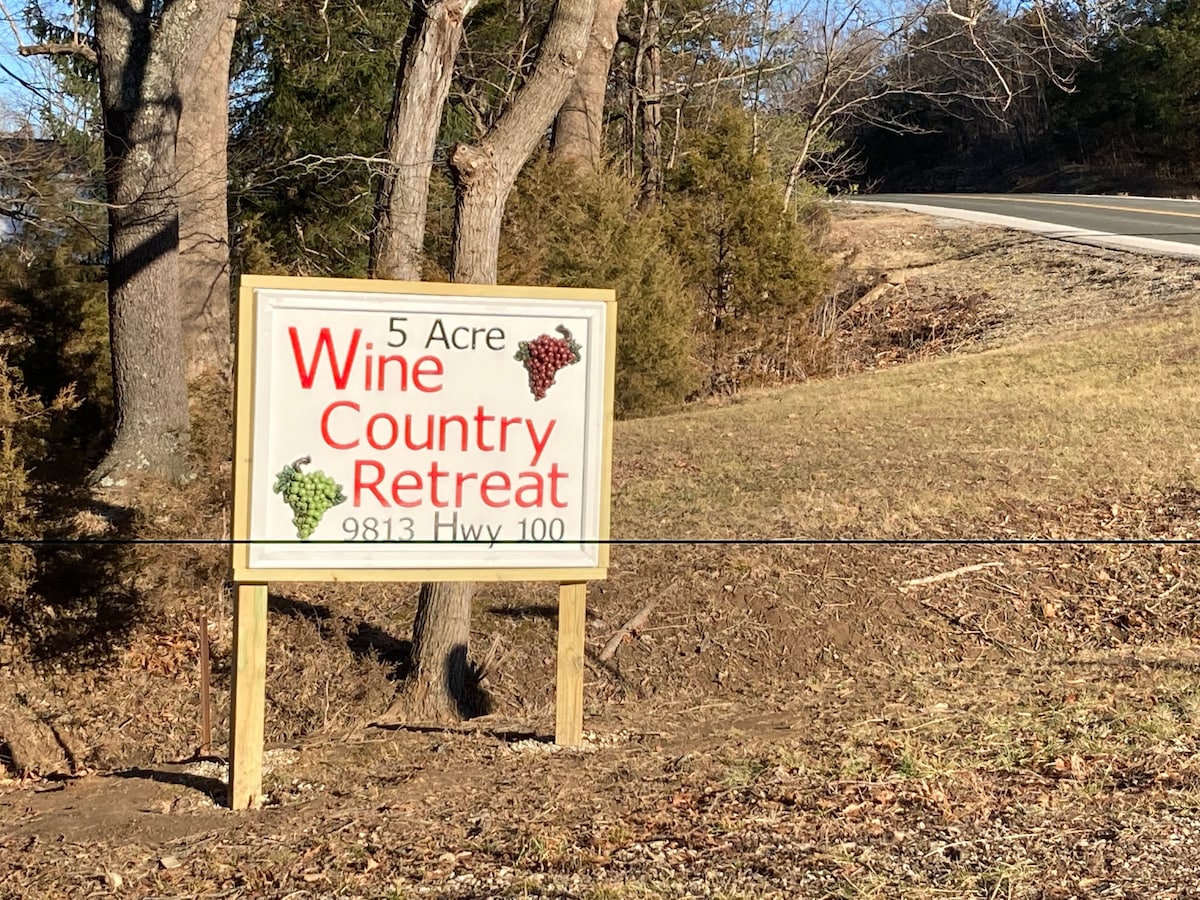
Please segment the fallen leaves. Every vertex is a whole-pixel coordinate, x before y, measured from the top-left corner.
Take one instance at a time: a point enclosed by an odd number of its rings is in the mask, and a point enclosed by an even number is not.
[[[1089,771],[1089,766],[1080,754],[1074,753],[1067,756],[1055,758],[1049,767],[1049,773],[1058,778],[1081,779],[1085,778]]]

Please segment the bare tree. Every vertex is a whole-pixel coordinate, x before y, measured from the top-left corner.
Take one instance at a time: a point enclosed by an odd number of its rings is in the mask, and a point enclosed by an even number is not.
[[[426,222],[429,184],[436,141],[463,34],[465,21],[478,0],[434,0],[414,5],[404,43],[393,103],[388,119],[385,141],[387,164],[377,197],[375,222],[371,238],[370,268],[374,277],[419,281]]]
[[[477,144],[456,144],[450,155],[450,167],[457,188],[450,277],[458,283],[491,284],[496,282],[500,230],[505,205],[519,172],[535,148],[545,141],[547,130],[566,97],[584,52],[593,18],[595,0],[557,0],[533,67],[502,113]],[[472,712],[469,651],[471,607],[475,587],[470,581],[422,584],[413,631],[412,672],[402,692],[382,719],[451,720]],[[412,46],[422,46],[419,37]]]
[[[618,35],[617,22],[626,0],[598,0],[585,54],[566,100],[556,117],[551,148],[556,159],[594,170],[600,166],[603,156],[604,113],[611,66]]]
[[[639,193],[639,207],[645,210],[658,201],[662,185],[662,151],[661,142],[663,90],[662,51],[660,40],[662,21],[661,0],[643,0],[642,29],[639,42],[639,55],[641,66],[637,74],[639,89],[638,106],[641,146],[641,185]]]
[[[229,217],[227,212],[229,89],[230,60],[240,0],[230,0],[227,13],[202,56],[198,68],[182,81],[177,153],[180,230],[179,259],[179,295],[188,376],[206,373],[228,374],[231,360],[231,318],[229,252]]]
[[[415,5],[409,22],[385,138],[386,169],[377,197],[376,216],[371,238],[370,264],[372,277],[419,281],[426,223],[428,190],[436,141],[467,17],[477,0],[438,0]],[[469,626],[473,586],[468,583],[426,583],[421,586],[413,629],[412,671],[405,689],[381,719],[385,721],[410,717],[428,720],[459,719],[470,714]]]
[[[1041,0],[1028,0],[1004,11],[986,0],[921,0],[888,5],[866,0],[810,0],[791,10],[786,26],[791,34],[791,66],[773,80],[777,111],[799,119],[799,138],[791,149],[784,201],[788,209],[800,179],[807,174],[845,171],[845,132],[856,123],[871,122],[896,130],[914,130],[913,124],[887,104],[890,98],[919,97],[930,103],[971,102],[979,114],[996,114],[1008,108],[1017,95],[1044,81],[1066,87],[1074,64],[1086,57],[1087,38],[1077,17],[1065,17]]]
[[[110,250],[109,283],[110,343],[113,363],[116,430],[113,445],[96,475],[116,483],[132,472],[144,471],[175,478],[185,473],[189,426],[184,344],[180,312],[178,253],[180,236],[176,147],[185,83],[199,71],[218,31],[228,21],[232,0],[198,3],[167,3],[160,12],[150,0],[98,0],[96,16],[96,46],[105,129],[104,144],[109,215]]]
[[[94,474],[101,484],[118,485],[136,471],[177,478],[185,473],[189,426],[184,335],[180,299],[180,179],[177,154],[182,109],[195,94],[202,71],[227,86],[228,57],[223,76],[219,62],[209,64],[220,30],[229,28],[235,0],[155,3],[150,0],[97,0],[94,13],[94,38],[87,33],[79,4],[72,4],[71,27],[60,30],[63,39],[22,45],[19,52],[28,56],[76,56],[94,63],[98,72],[107,194],[109,250],[108,293],[116,426],[112,447]],[[219,142],[197,138],[195,148],[212,147]],[[223,189],[219,201],[221,217],[226,214]],[[4,15],[16,32],[16,22],[4,7]]]
[[[457,144],[450,154],[450,166],[456,189],[456,199],[451,268],[454,281],[473,283],[495,283],[500,230],[505,204],[518,174],[535,148],[545,140],[546,132],[567,96],[585,50],[595,8],[595,0],[558,0],[539,51],[535,67],[500,117],[477,144]]]
[[[757,122],[760,110],[765,109],[766,76],[787,66],[775,54],[779,18],[773,0],[715,0],[702,6],[665,0],[643,0],[635,12],[631,10],[619,29],[620,39],[632,48],[625,63],[623,108],[626,170],[630,177],[640,179],[639,205],[644,209],[659,202],[665,174],[676,166],[684,128],[706,129],[719,109],[729,104],[750,103]]]

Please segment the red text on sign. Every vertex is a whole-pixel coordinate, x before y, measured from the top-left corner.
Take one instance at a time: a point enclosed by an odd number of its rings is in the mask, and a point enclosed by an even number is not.
[[[454,472],[444,469],[435,460],[426,471],[405,470],[398,473],[385,485],[387,474],[383,463],[375,460],[356,460],[354,473],[353,502],[355,508],[372,499],[384,508],[394,505],[405,508],[413,508],[423,505],[427,499],[433,507],[463,507],[465,498],[477,496],[488,507],[501,508],[511,505],[523,508],[538,508],[548,505],[563,509],[568,503],[560,495],[561,482],[569,476],[554,462],[545,473],[533,470],[516,473],[512,476],[503,471],[481,472]]]
[[[331,329],[326,327],[320,329],[306,359],[299,331],[294,325],[288,331],[298,378],[302,389],[311,390],[322,372],[327,373],[336,390],[346,390],[353,380],[356,389],[360,383],[365,391],[407,391],[411,388],[424,393],[435,393],[442,390],[443,364],[439,358],[431,355],[422,356],[410,361],[407,357],[397,354],[375,355],[370,341],[364,344],[360,353],[361,329],[354,329],[348,341],[339,354]]]

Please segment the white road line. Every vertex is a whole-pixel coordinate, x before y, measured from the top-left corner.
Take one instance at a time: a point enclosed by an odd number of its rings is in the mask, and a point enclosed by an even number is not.
[[[936,217],[948,218],[1036,233],[1049,237],[1124,250],[1133,250],[1166,255],[1200,258],[1200,245],[1161,239],[1119,235],[1011,216],[916,203],[847,199],[841,202],[879,208],[899,208]]]
[[[971,195],[963,194],[962,198],[990,202],[1024,203],[1074,207],[1088,209],[1098,209],[1114,211],[1200,219],[1200,212],[1187,212],[1162,210],[1110,204],[1092,203],[1085,203],[1071,200],[1047,199],[1028,197],[1009,197],[993,195]]]

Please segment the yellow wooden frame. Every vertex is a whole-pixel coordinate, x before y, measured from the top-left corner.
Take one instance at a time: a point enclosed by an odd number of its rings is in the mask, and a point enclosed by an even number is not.
[[[548,580],[560,582],[555,738],[559,745],[577,746],[582,739],[586,597],[586,581],[605,577],[608,564],[616,345],[616,298],[610,290],[465,285],[353,279],[304,278],[242,275],[239,293],[237,325],[236,388],[232,570],[237,587],[234,609],[234,673],[231,697],[229,804],[234,810],[258,806],[262,784],[262,755],[264,726],[268,582],[284,581],[351,581]],[[604,384],[606,405],[602,415],[599,566],[588,568],[333,569],[249,568],[251,446],[253,430],[257,308],[253,294],[260,289],[419,294],[437,296],[598,301],[607,304]]]
[[[606,578],[609,556],[613,406],[615,380],[617,303],[613,290],[484,285],[379,280],[243,275],[239,286],[235,372],[236,390],[233,473],[232,560],[233,581],[247,583],[288,582],[539,581],[578,582]],[[599,508],[600,538],[596,567],[365,569],[276,568],[250,568],[250,480],[254,410],[253,388],[257,348],[255,342],[257,318],[255,292],[260,289],[353,292],[384,294],[422,294],[428,296],[590,301],[606,303],[605,365]]]

